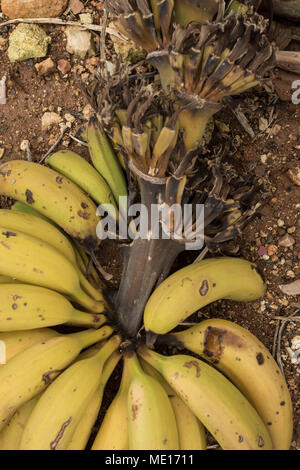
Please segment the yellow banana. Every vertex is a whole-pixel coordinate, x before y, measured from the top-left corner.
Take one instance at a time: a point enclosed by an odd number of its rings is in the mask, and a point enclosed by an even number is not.
[[[143,346],[139,348],[139,353],[143,358],[160,372],[170,385],[188,406],[195,415],[214,437],[224,450],[272,450],[272,441],[264,424],[254,408],[235,386],[217,370],[192,356],[180,355],[166,357],[152,351]]]
[[[121,166],[108,138],[96,117],[92,117],[89,122],[88,127],[88,142],[91,159],[95,168],[106,181],[112,191],[115,200],[118,206],[119,204],[119,197],[128,195],[127,186],[123,171]],[[119,211],[123,214],[128,212],[125,212],[125,206],[120,206]]]
[[[5,345],[5,349],[6,363],[14,356],[37,343],[59,336],[60,335],[56,331],[49,328],[41,328],[39,329],[22,331],[18,331],[0,332],[0,339]]]
[[[265,291],[265,286],[254,264],[242,259],[223,257],[204,260],[181,269],[163,281],[151,296],[146,305],[144,315],[144,322],[146,330],[159,334],[164,334],[170,331],[194,312],[219,299],[229,299],[237,301],[252,301],[264,295]]]
[[[175,416],[170,401],[166,392],[160,383],[149,375],[144,372],[135,354],[131,352],[124,355],[125,373],[129,375],[128,408],[128,420],[129,450],[175,450],[179,449],[178,433]]]
[[[51,155],[45,162],[53,169],[64,175],[80,187],[99,205],[104,205],[109,214],[116,218],[118,217],[118,209],[111,190],[104,178],[99,174],[95,168],[82,157],[76,153],[69,150],[61,150]]]
[[[0,331],[4,331],[25,330],[44,327],[53,326],[66,323],[76,326],[81,326],[93,328],[97,328],[106,323],[106,317],[102,314],[91,314],[75,309],[69,301],[62,295],[54,291],[41,287],[23,284],[0,284]]]
[[[76,253],[74,251],[72,244],[59,228],[52,224],[50,220],[46,221],[39,217],[32,214],[2,209],[0,209],[0,226],[10,230],[17,230],[31,236],[32,234],[37,238],[44,241],[55,248],[69,260],[74,266],[78,272],[79,279],[82,286],[86,293],[96,300],[102,300],[103,298],[100,292],[91,285],[79,269],[77,263]]]
[[[279,450],[288,450],[292,439],[293,423],[291,398],[284,378],[274,359],[264,345],[246,329],[232,322],[221,319],[211,319],[203,321],[197,325],[181,332],[170,335],[179,344],[210,361],[232,381],[248,399],[255,408],[267,427],[273,442],[273,448]]]
[[[181,398],[176,395],[170,396],[170,400],[175,416],[177,425],[179,440],[180,450],[205,450],[207,446],[206,441],[206,435],[204,426],[202,424],[183,401]]]
[[[40,397],[40,394],[23,405],[16,411],[14,415],[10,421],[0,433],[0,450],[18,450],[23,432],[26,424],[36,404]]]
[[[111,335],[113,330],[110,326],[105,326],[98,330],[89,330],[78,333],[63,335],[44,341],[38,343],[19,353],[9,360],[8,363],[0,367],[0,430],[4,427],[19,407],[42,391],[74,360],[81,350]]]
[[[73,263],[76,263],[76,260],[73,248],[68,239],[64,236],[62,232],[53,225],[42,219],[31,214],[27,214],[23,212],[13,210],[0,209],[0,226],[10,230],[17,230],[33,236],[46,242],[55,248],[64,255],[67,259]]]
[[[93,444],[91,450],[129,450],[128,425],[128,396],[129,380],[128,369],[125,364],[123,368],[122,378],[119,390],[106,412],[102,423]]]
[[[79,361],[67,368],[47,389],[43,394],[34,409],[26,425],[21,439],[20,450],[62,450],[66,449],[72,438],[72,436],[86,408],[100,384],[103,366],[108,357],[117,349],[122,339],[115,335],[107,341],[100,351],[90,358]]]
[[[85,449],[91,434],[94,425],[96,421],[101,407],[103,395],[106,384],[119,361],[121,357],[120,352],[115,351],[107,361],[105,362],[101,379],[100,384],[97,389],[86,408],[75,430],[71,440],[67,447],[67,450],[83,450]]]
[[[101,301],[96,301],[90,298],[81,288],[78,271],[70,261],[48,243],[19,231],[6,229],[5,227],[0,226],[0,272],[2,275],[14,277],[23,282],[49,288],[67,295],[72,299],[84,307],[96,313],[101,313],[103,310],[103,296]]]
[[[144,370],[147,373],[157,380],[164,388],[169,398],[175,415],[178,432],[179,442],[179,450],[206,450],[206,435],[204,427],[180,397],[176,393],[165,380],[160,373],[149,364],[141,358],[141,363]]]
[[[99,219],[96,214],[97,208],[90,198],[74,183],[59,173],[51,169],[39,164],[31,162],[19,160],[14,160],[0,165],[0,190],[1,194],[18,200],[29,205],[51,219],[61,227],[72,237],[87,248],[93,250],[98,246],[99,242],[96,236],[96,230]]]

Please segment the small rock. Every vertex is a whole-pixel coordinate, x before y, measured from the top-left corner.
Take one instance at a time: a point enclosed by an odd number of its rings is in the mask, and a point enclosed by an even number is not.
[[[95,55],[94,47],[92,41],[92,36],[90,32],[82,30],[78,27],[68,26],[65,31],[67,39],[66,49],[69,53],[84,59],[87,55],[91,56]]]
[[[277,251],[278,249],[276,245],[273,244],[269,244],[271,245],[268,245],[267,250],[268,255],[270,256],[274,255]]]
[[[277,222],[278,227],[282,227],[286,224],[285,223],[282,219],[278,219]]]
[[[0,37],[0,50],[4,50],[6,47],[7,43],[7,39],[1,36]]]
[[[43,116],[42,117],[42,130],[45,131],[47,130],[54,125],[57,125],[62,122],[62,119],[60,115],[54,112],[45,112]]]
[[[262,156],[261,154],[260,160],[261,158],[261,162],[265,165],[267,162],[267,156],[268,155],[264,154]]]
[[[92,24],[93,22],[93,18],[92,14],[88,13],[83,13],[79,15],[80,21],[81,23],[86,24]]]
[[[292,237],[288,234],[287,234],[280,238],[279,243],[278,241],[279,246],[285,247],[287,248],[293,246],[295,242],[294,238]]]
[[[71,114],[70,113],[66,113],[64,116],[64,117],[67,122],[71,122],[71,123],[75,121],[76,118]]]
[[[29,141],[27,140],[23,140],[20,145],[20,149],[23,151],[27,151],[29,145]]]
[[[275,124],[272,129],[272,134],[276,136],[280,132],[281,128],[281,125],[277,124]]]
[[[89,119],[94,113],[94,111],[91,105],[89,104],[88,104],[83,108],[82,113],[83,115],[86,120],[90,120]]]
[[[287,173],[289,178],[295,185],[300,186],[300,167],[296,167],[296,168],[292,170],[290,168]]]
[[[297,280],[289,284],[279,286],[280,290],[286,295],[288,295],[295,296],[300,294],[300,279]]]
[[[69,73],[71,69],[71,65],[69,61],[65,59],[62,59],[58,60],[58,68],[62,75],[65,75]]]
[[[287,270],[286,276],[292,278],[296,277],[295,276],[295,275],[294,271],[290,270],[288,272]]]
[[[18,25],[10,35],[9,40],[8,57],[11,62],[24,61],[33,58],[37,58],[44,57],[47,53],[48,45],[51,41],[51,38],[46,34],[42,28],[35,24],[27,24],[23,23]]]
[[[265,246],[261,245],[258,250],[258,255],[261,257],[267,255],[267,250]]]
[[[78,14],[84,9],[84,4],[79,0],[70,0],[69,7],[73,14],[77,15]]]
[[[218,129],[221,133],[229,133],[230,131],[230,130],[229,126],[224,123],[224,122],[217,120],[215,120],[215,123]]]
[[[24,18],[47,17],[56,17],[61,15],[67,6],[68,0],[3,0],[1,2],[2,12],[11,19],[16,18]]]
[[[295,233],[296,229],[296,227],[294,226],[290,227],[287,229],[287,231],[289,234]]]
[[[5,149],[4,148],[0,148],[0,160],[2,158],[5,152]]]
[[[46,75],[50,75],[50,74],[55,72],[56,70],[56,66],[53,60],[49,57],[41,62],[35,64],[35,68],[38,74],[43,76]]]

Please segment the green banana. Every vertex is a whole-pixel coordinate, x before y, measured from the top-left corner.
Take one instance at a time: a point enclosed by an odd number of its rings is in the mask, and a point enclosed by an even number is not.
[[[91,159],[95,168],[105,180],[111,189],[115,200],[118,205],[120,204],[120,197],[128,197],[127,185],[122,168],[108,138],[96,117],[91,117],[88,126],[88,142]],[[118,209],[123,217],[127,213],[127,208],[121,204]]]
[[[62,150],[53,154],[47,158],[46,163],[53,169],[67,177],[81,188],[99,205],[103,205],[110,215],[118,219],[118,209],[110,188],[104,178],[99,174],[95,168],[82,157],[76,153],[69,150]]]
[[[254,264],[242,259],[224,257],[204,260],[181,269],[163,281],[151,296],[146,305],[144,313],[144,322],[146,330],[158,334],[164,334],[170,331],[194,312],[219,299],[229,299],[237,301],[252,301],[264,295],[265,291],[265,285]]]

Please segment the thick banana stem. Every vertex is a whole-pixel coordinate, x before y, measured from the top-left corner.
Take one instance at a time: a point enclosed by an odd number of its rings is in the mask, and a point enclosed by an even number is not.
[[[123,270],[121,284],[115,300],[115,306],[119,323],[123,330],[130,337],[134,337],[140,328],[144,308],[153,289],[157,283],[162,281],[169,273],[172,266],[178,254],[184,250],[185,244],[171,239],[162,239],[162,232],[160,227],[158,237],[155,239],[151,238],[153,234],[150,229],[151,225],[151,213],[152,205],[164,202],[165,189],[166,183],[164,179],[145,177],[140,177],[141,185],[141,202],[148,211],[148,238],[139,238],[134,240],[131,245],[127,247],[126,253],[126,257]],[[145,222],[146,221],[141,221],[141,225]]]

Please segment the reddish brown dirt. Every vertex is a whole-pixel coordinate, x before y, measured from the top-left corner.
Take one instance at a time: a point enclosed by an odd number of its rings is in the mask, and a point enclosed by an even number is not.
[[[257,263],[266,280],[267,292],[263,300],[243,305],[228,301],[217,302],[200,312],[198,317],[223,317],[236,322],[252,331],[272,352],[275,332],[279,322],[274,316],[286,317],[295,312],[300,299],[284,296],[278,287],[300,277],[299,212],[300,190],[290,179],[287,172],[299,165],[300,149],[300,105],[279,101],[275,94],[269,95],[262,90],[247,95],[244,105],[248,119],[257,135],[253,141],[242,128],[230,111],[226,109],[217,118],[229,126],[228,138],[235,143],[236,149],[226,156],[226,161],[239,172],[256,174],[269,197],[266,203],[247,227],[240,242],[242,256]],[[38,162],[59,136],[60,131],[57,125],[49,131],[42,131],[41,118],[45,111],[55,111],[64,118],[66,113],[74,115],[76,119],[69,132],[74,135],[76,128],[84,121],[83,110],[87,103],[79,85],[81,80],[87,83],[92,77],[85,60],[75,59],[65,52],[63,28],[56,26],[43,26],[52,39],[48,54],[56,62],[62,58],[69,60],[73,69],[66,78],[58,72],[45,78],[38,77],[32,60],[14,65],[9,63],[5,50],[0,53],[0,78],[7,73],[7,105],[0,105],[0,145],[5,151],[1,161],[26,158],[25,152],[19,148],[24,139],[28,140],[33,160]],[[292,397],[295,417],[295,428],[292,449],[300,449],[300,428],[299,419],[300,403],[299,384],[300,366],[292,364],[286,349],[295,335],[299,334],[299,322],[290,320],[282,334],[281,357],[283,368]],[[113,275],[112,286],[117,287],[121,273],[121,258],[116,243],[111,241],[102,243],[99,253],[99,259],[106,270]],[[65,137],[56,149],[68,148],[88,158],[87,148]],[[111,379],[104,402],[106,408],[117,389],[118,375]],[[289,231],[296,243],[290,248],[279,247],[279,239]],[[260,133],[258,126],[260,117],[269,118],[271,112],[274,118],[268,130]],[[259,254],[260,246],[267,250],[265,257]],[[3,208],[8,202],[1,197],[0,204]],[[211,145],[216,141],[216,130]],[[7,31],[0,35],[7,38]],[[182,257],[178,266],[184,262]],[[79,74],[76,78],[76,68]]]

